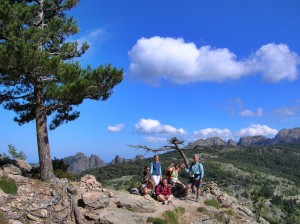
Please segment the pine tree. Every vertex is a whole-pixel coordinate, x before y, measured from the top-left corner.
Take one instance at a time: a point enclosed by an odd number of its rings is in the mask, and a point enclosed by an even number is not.
[[[71,9],[78,4],[78,0],[0,0],[0,103],[8,110],[13,110],[16,114],[14,121],[21,125],[35,120],[39,158],[41,169],[41,179],[48,180],[54,177],[49,145],[47,119],[51,114],[53,118],[49,126],[50,131],[64,123],[74,120],[79,117],[79,112],[73,110],[73,106],[81,104],[84,99],[105,100],[111,96],[114,86],[121,82],[123,78],[123,70],[110,65],[100,66],[94,69],[88,66],[84,69],[75,59],[83,55],[88,48],[88,44],[84,43],[80,45],[76,42],[67,42],[68,37],[79,32],[76,22],[73,18],[67,16],[66,11]]]

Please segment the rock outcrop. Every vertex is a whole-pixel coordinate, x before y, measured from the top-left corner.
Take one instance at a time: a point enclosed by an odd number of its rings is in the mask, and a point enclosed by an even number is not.
[[[199,139],[193,142],[187,143],[189,144],[185,147],[183,148],[188,149],[192,149],[199,146],[211,146],[226,145],[226,142],[220,138],[218,137],[209,137],[211,138],[203,139]]]
[[[291,129],[283,129],[277,133],[273,141],[274,144],[289,143],[300,142],[300,128],[295,128]]]
[[[79,152],[74,156],[70,156],[63,159],[64,163],[68,165],[69,165],[69,171],[73,173],[79,173],[84,171],[88,169],[91,169],[100,167],[105,166],[105,164],[103,160],[98,156],[96,155],[92,155],[89,157],[88,157],[83,153]]]
[[[137,156],[133,159],[128,159],[121,157],[118,155],[111,161],[110,165],[111,164],[117,164],[125,162],[132,161],[143,160],[144,158],[144,156],[142,155],[135,155]]]
[[[11,178],[16,181],[18,188],[17,194],[10,195],[0,191],[0,210],[2,217],[1,221],[6,221],[17,224],[26,223],[36,224],[43,223],[65,223],[88,224],[99,223],[122,224],[147,224],[152,218],[164,217],[163,213],[174,211],[178,208],[183,208],[184,212],[180,216],[178,223],[220,223],[219,220],[226,220],[221,223],[256,223],[254,215],[249,208],[238,204],[219,188],[217,184],[211,182],[206,185],[200,202],[195,203],[195,194],[190,192],[190,196],[188,200],[180,200],[180,198],[175,197],[170,205],[164,205],[148,195],[143,196],[131,194],[129,192],[108,190],[99,183],[94,176],[88,174],[82,177],[79,182],[70,182],[65,179],[54,179],[50,182],[43,182],[38,180],[20,176],[20,172],[15,172],[15,169],[11,169],[12,174]],[[213,199],[214,198],[219,201],[221,208],[217,208],[205,205],[203,201]],[[231,209],[235,215],[231,216],[226,213],[227,209]],[[199,207],[203,207],[206,211],[202,213],[198,211]]]
[[[261,146],[270,145],[271,143],[271,139],[261,135],[257,136],[247,137],[241,137],[238,143],[237,144],[237,145],[242,146]]]
[[[222,145],[237,146],[235,145],[242,146],[267,146],[276,144],[293,143],[299,143],[300,141],[300,128],[296,127],[297,128],[287,129],[283,129],[278,132],[274,138],[269,138],[265,136],[261,135],[253,136],[249,136],[241,137],[237,144],[233,139],[230,139],[226,142],[218,137],[213,137],[205,139],[199,139],[193,142],[188,143],[188,145],[183,148],[188,149],[192,149],[198,146],[211,146]]]

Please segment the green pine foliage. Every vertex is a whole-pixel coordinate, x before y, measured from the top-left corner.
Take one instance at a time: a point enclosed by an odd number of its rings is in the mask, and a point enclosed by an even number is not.
[[[62,0],[58,1],[48,0],[22,0],[18,1],[0,0],[0,103],[5,109],[14,111],[17,116],[13,119],[21,126],[35,119],[39,156],[41,167],[41,178],[48,181],[54,176],[52,167],[48,134],[48,129],[53,130],[63,124],[77,119],[81,114],[73,108],[83,103],[85,99],[106,101],[113,93],[113,88],[123,80],[123,70],[109,65],[101,65],[94,69],[89,66],[83,69],[76,58],[81,57],[89,47],[86,41],[80,45],[77,41],[70,42],[70,36],[77,34],[79,30],[75,20],[67,11],[77,6],[79,0]],[[46,123],[49,118],[50,124]]]
[[[9,159],[10,159],[10,156],[12,157],[13,159],[17,159],[26,160],[27,157],[23,151],[15,149],[17,148],[11,144],[9,144],[8,147],[8,152],[10,155],[11,156],[7,155],[6,153],[3,153],[3,157]]]
[[[52,159],[53,168],[55,176],[59,178],[66,178],[71,181],[75,181],[76,179],[75,175],[71,173],[68,171],[69,165],[65,164],[63,160],[61,159],[57,159],[55,156],[53,161]]]

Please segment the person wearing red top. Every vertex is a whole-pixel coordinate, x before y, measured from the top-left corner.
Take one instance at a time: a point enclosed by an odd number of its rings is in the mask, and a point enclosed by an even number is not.
[[[162,202],[163,204],[167,204],[172,201],[173,196],[171,192],[171,188],[168,185],[167,179],[164,179],[161,184],[158,185],[156,189],[157,199],[157,200]]]

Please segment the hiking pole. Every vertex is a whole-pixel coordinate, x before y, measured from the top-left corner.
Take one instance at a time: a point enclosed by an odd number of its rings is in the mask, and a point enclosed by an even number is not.
[[[174,202],[170,201],[168,202],[173,205],[175,208],[176,206],[172,203]]]

